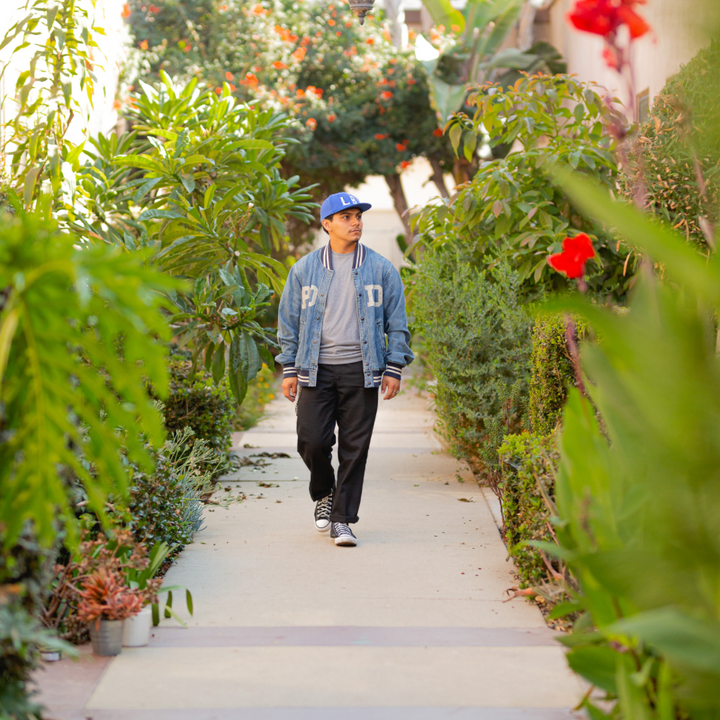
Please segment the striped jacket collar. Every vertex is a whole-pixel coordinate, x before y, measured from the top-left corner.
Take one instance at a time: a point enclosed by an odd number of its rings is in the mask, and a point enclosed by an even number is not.
[[[367,249],[362,243],[358,242],[354,251],[353,270],[359,268],[365,260],[367,256]],[[330,244],[329,242],[321,251],[321,262],[324,267],[329,270],[333,270],[332,261],[332,252]]]

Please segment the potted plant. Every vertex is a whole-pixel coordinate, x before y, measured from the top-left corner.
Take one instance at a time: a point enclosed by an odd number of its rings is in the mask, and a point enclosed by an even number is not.
[[[89,623],[90,634],[94,653],[100,656],[111,656],[119,654],[122,648],[123,621],[139,612],[143,605],[142,597],[136,592],[127,587],[119,575],[107,569],[101,568],[87,576],[83,581],[79,593],[78,613],[81,621]]]
[[[126,567],[125,576],[128,587],[135,591],[142,598],[143,606],[140,612],[126,619],[123,630],[123,639],[122,643],[124,647],[141,647],[147,645],[149,641],[150,629],[153,622],[152,606],[156,606],[158,602],[157,593],[162,580],[155,577],[169,553],[169,546],[164,542],[159,542],[154,545],[147,558],[142,562]]]

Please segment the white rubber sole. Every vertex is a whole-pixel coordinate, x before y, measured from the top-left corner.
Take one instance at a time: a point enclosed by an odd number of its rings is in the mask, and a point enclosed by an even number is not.
[[[334,538],[334,543],[338,546],[342,546],[353,547],[357,545],[357,540],[345,536]]]
[[[328,524],[324,527],[320,527],[317,523],[317,521],[315,524],[316,530],[321,533],[325,533],[331,530],[331,525],[330,521],[327,521]]]

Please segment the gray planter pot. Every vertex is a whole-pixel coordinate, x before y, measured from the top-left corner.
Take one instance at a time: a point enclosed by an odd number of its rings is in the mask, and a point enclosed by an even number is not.
[[[114,656],[119,654],[122,650],[123,628],[124,620],[102,620],[101,618],[100,622],[94,621],[90,624],[90,633],[93,651],[94,654],[100,656]]]

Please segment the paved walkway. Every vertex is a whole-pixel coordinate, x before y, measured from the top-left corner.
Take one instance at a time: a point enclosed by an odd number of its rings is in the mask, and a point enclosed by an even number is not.
[[[289,453],[290,459],[270,459],[264,468],[246,467],[222,485],[221,495],[246,495],[246,501],[207,512],[206,526],[168,574],[167,581],[190,587],[196,608],[187,630],[170,624],[155,629],[149,648],[125,649],[117,658],[51,666],[41,685],[50,716],[59,720],[370,720],[557,720],[574,716],[569,711],[583,690],[566,668],[563,653],[535,606],[522,599],[503,602],[514,577],[488,503],[476,484],[439,445],[431,430],[434,418],[425,399],[408,390],[392,401],[382,401],[370,454],[356,548],[340,548],[314,529],[307,471],[295,451],[294,410],[283,397],[273,402],[262,425],[237,438],[242,453]]]

